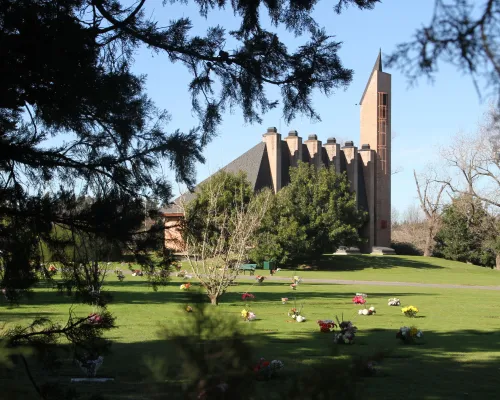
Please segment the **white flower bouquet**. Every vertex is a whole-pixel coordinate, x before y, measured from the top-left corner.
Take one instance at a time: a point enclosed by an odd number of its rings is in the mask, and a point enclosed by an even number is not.
[[[375,307],[371,306],[373,307],[371,307],[367,309],[362,309],[358,310],[358,314],[361,315],[372,315],[376,313]]]
[[[397,298],[393,298],[388,300],[388,305],[391,306],[399,306],[401,305],[400,301],[401,300]]]

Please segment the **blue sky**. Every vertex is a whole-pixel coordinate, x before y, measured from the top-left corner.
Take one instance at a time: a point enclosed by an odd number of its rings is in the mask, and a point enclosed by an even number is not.
[[[323,141],[332,136],[352,141],[359,146],[359,101],[380,48],[383,54],[391,52],[397,44],[410,38],[415,29],[430,20],[434,0],[385,0],[372,11],[360,11],[352,7],[339,16],[334,13],[331,1],[322,1],[316,8],[313,14],[318,23],[344,44],[339,53],[344,66],[354,70],[354,79],[346,91],[338,91],[327,97],[318,92],[313,96],[314,105],[323,120],[317,124],[304,117],[298,117],[288,126],[281,119],[281,112],[279,108],[263,116],[263,125],[245,125],[240,110],[224,115],[219,135],[204,151],[207,163],[197,167],[197,180],[201,181],[261,141],[268,126],[276,126],[283,135],[295,128],[303,138],[314,132]],[[487,106],[487,98],[479,99],[470,78],[459,73],[450,65],[442,64],[434,85],[422,79],[418,86],[409,88],[406,80],[398,71],[385,68],[385,72],[392,73],[392,128],[394,137],[392,155],[393,169],[399,168],[403,170],[392,177],[392,206],[400,211],[417,202],[412,169],[422,170],[427,163],[436,161],[438,146],[445,146],[457,131],[473,132]],[[171,64],[166,56],[154,54],[144,48],[136,54],[135,72],[147,75],[147,91],[159,108],[168,110],[172,116],[169,128],[186,131],[196,125],[187,87],[191,77],[181,64]],[[162,7],[159,0],[153,9],[150,4],[147,13],[165,25],[169,20],[183,16],[191,18],[195,27],[193,33],[203,33],[207,27],[219,24],[229,30],[236,28],[238,21],[229,10],[212,12],[207,19],[200,17],[192,2],[188,5],[178,4]],[[291,50],[308,39],[297,38],[282,29],[270,29],[280,34],[280,38]],[[270,87],[268,94],[274,99],[279,99],[279,91]]]

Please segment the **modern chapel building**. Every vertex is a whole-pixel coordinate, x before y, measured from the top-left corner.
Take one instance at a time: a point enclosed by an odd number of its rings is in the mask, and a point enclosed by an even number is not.
[[[391,74],[383,72],[380,52],[376,61],[360,101],[360,147],[355,146],[352,141],[345,142],[343,146],[331,137],[324,143],[313,133],[305,141],[292,129],[285,138],[274,127],[268,128],[261,142],[230,163],[222,169],[228,172],[244,171],[255,191],[268,187],[278,191],[289,183],[289,168],[296,166],[299,160],[315,165],[317,168],[333,166],[339,172],[346,171],[352,191],[356,194],[357,207],[367,210],[369,217],[361,232],[361,236],[366,239],[366,243],[360,247],[361,252],[382,254],[394,252],[390,249],[391,239],[391,79]],[[184,216],[174,201],[173,205],[163,210],[166,228],[165,235],[165,246],[177,251],[182,251],[182,242],[176,228],[178,220]],[[190,193],[183,196],[186,202],[195,194]]]

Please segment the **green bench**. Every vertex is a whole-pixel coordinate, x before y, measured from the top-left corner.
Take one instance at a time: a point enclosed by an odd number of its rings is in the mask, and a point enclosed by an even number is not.
[[[238,270],[244,272],[244,275],[248,270],[250,273],[250,275],[254,275],[255,269],[257,268],[257,264],[242,264],[238,266]]]

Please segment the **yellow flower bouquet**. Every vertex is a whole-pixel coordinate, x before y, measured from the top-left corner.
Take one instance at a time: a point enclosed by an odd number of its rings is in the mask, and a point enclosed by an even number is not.
[[[401,327],[399,331],[397,332],[396,337],[406,344],[413,344],[423,337],[423,335],[422,331],[413,326],[409,327]]]
[[[417,307],[410,305],[411,306],[403,307],[402,309],[402,313],[406,316],[412,318],[416,316],[419,311]]]

